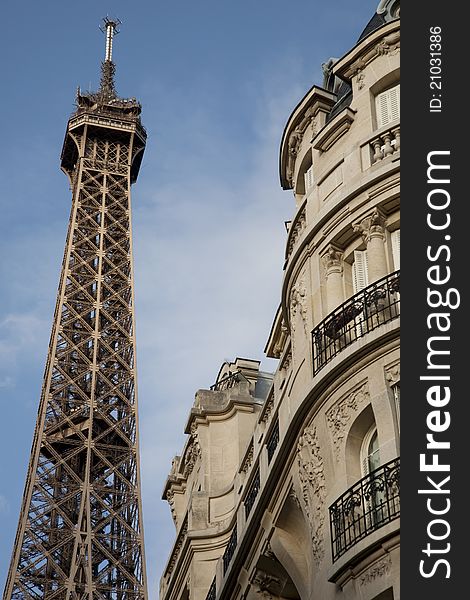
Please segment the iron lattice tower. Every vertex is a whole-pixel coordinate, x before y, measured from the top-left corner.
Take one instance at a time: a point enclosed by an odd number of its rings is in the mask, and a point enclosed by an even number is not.
[[[114,86],[113,37],[119,22],[105,18],[106,52],[102,67],[100,91],[93,93],[77,93],[77,108],[68,123],[60,165],[69,178],[73,194],[72,207],[40,403],[15,543],[4,595],[4,600],[146,600],[147,596],[140,487],[136,382],[130,187],[137,177],[147,136],[140,122],[140,104],[134,99],[123,100],[117,97]]]

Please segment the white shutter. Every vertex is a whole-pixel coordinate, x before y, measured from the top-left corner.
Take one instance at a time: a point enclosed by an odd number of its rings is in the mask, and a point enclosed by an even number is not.
[[[400,84],[381,93],[376,96],[376,107],[377,121],[378,129],[387,125],[387,124],[397,120],[400,118]]]
[[[400,229],[399,229],[392,232],[391,234],[392,254],[393,258],[394,268],[396,270],[400,269]]]
[[[390,94],[390,111],[391,121],[399,120],[400,116],[400,86],[398,85],[389,90]]]
[[[305,190],[306,192],[311,188],[312,188],[314,184],[313,171],[313,165],[311,165],[304,175]]]
[[[353,276],[353,289],[354,295],[368,285],[368,274],[367,255],[367,251],[354,251]]]

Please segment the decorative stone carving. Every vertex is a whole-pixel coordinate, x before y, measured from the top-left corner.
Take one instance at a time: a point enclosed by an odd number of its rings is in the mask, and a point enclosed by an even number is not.
[[[381,559],[368,568],[365,572],[360,578],[360,584],[365,585],[378,578],[389,574],[391,569],[392,563],[390,555],[387,555]]]
[[[303,507],[309,523],[312,542],[312,550],[315,563],[319,565],[324,556],[324,536],[323,532],[324,520],[325,483],[324,464],[315,426],[306,427],[298,442],[297,451],[297,460],[300,483],[301,482]]]
[[[385,367],[385,375],[390,387],[392,387],[398,383],[399,383],[400,379],[400,363],[399,363]]]
[[[392,35],[386,37],[378,43],[376,47],[376,51],[377,55],[381,56],[388,55],[392,56],[400,52],[400,41],[395,38],[397,37]]]
[[[172,517],[174,522],[176,523],[177,521],[175,506],[174,493],[175,492],[170,489],[169,489],[166,494],[166,498],[169,505]]]
[[[253,440],[252,440],[249,447],[248,451],[242,465],[241,471],[246,474],[250,468],[253,462],[254,450]]]
[[[285,356],[282,363],[282,371],[283,369],[286,374],[289,370],[292,362],[292,353],[290,349]]]
[[[372,212],[372,213],[357,223],[353,225],[354,231],[360,234],[366,244],[374,237],[379,237],[385,242],[385,216],[376,207]]]
[[[283,582],[282,583],[281,579],[258,568],[252,581],[253,588],[257,588],[256,593],[262,598],[269,600],[274,600],[278,595],[274,596],[273,588],[281,591]]]
[[[356,77],[357,86],[359,90],[363,89],[365,84],[365,76],[364,71],[365,65],[364,61],[360,59],[354,63],[352,68],[351,75]]]
[[[201,454],[201,450],[198,439],[197,428],[197,423],[194,421],[191,425],[191,439],[190,444],[185,457],[185,462],[183,476],[187,479],[192,472],[195,464],[197,460]]]
[[[274,393],[271,393],[268,397],[266,401],[261,420],[262,422],[267,423],[272,412],[274,405]]]
[[[179,534],[177,539],[172,553],[171,558],[167,571],[170,576],[177,561],[186,537],[188,530],[188,525],[186,520]]]
[[[306,212],[304,208],[299,214],[295,222],[291,227],[289,231],[289,238],[287,250],[287,257],[289,258],[291,255],[294,247],[301,234],[306,226]]]
[[[342,252],[338,250],[334,245],[330,245],[326,253],[322,257],[327,277],[332,271],[337,272],[342,272],[342,260],[343,256]]]
[[[288,144],[288,162],[286,172],[287,179],[290,185],[292,185],[295,168],[295,161],[303,139],[304,134],[309,125],[312,124],[314,133],[316,128],[316,123],[314,120],[314,112],[313,107],[306,108],[306,110],[300,122],[292,132],[289,137]]]
[[[291,324],[293,329],[295,330],[295,318],[297,314],[300,314],[303,322],[305,333],[307,330],[307,292],[303,278],[300,278],[297,282],[293,287],[291,293]]]
[[[337,402],[326,412],[327,423],[332,434],[335,455],[337,460],[339,460],[340,452],[346,433],[346,427],[349,422],[360,406],[366,402],[370,397],[369,393],[368,384],[365,383]]]

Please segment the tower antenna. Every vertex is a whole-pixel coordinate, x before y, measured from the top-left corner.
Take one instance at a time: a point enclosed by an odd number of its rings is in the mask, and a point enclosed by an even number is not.
[[[102,63],[101,70],[100,95],[104,101],[108,101],[116,97],[115,84],[114,85],[115,65],[112,59],[113,42],[114,36],[120,32],[119,27],[121,25],[121,21],[117,18],[113,19],[106,16],[103,20],[103,25],[99,28],[105,35],[106,39],[105,46],[105,57]]]

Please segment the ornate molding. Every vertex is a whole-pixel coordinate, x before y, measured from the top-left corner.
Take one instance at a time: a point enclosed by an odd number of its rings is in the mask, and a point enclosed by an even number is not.
[[[246,474],[252,465],[253,461],[254,453],[254,447],[253,440],[251,440],[247,453],[244,459],[242,464],[241,471],[242,472]]]
[[[295,170],[295,161],[303,139],[305,132],[310,124],[312,124],[314,134],[316,129],[316,122],[314,119],[315,112],[314,107],[308,107],[304,113],[300,122],[292,132],[289,137],[288,144],[288,158],[286,176],[289,184],[293,185],[293,178]]]
[[[175,524],[177,521],[174,496],[175,495],[174,491],[169,489],[166,494],[166,498],[170,508],[172,518]]]
[[[392,563],[390,555],[386,555],[386,556],[375,563],[365,571],[365,572],[360,578],[360,585],[365,585],[371,582],[380,577],[386,576],[390,573],[391,569]]]
[[[183,474],[184,478],[188,478],[193,470],[197,460],[201,454],[201,450],[198,438],[197,427],[197,423],[194,421],[191,425],[191,439],[190,444],[185,456],[185,462]]]
[[[346,427],[349,422],[360,406],[366,402],[370,397],[367,381],[365,383],[344,397],[333,405],[326,413],[327,423],[332,434],[335,455],[337,460],[339,460],[340,451],[346,434]]]
[[[274,393],[271,393],[268,397],[265,403],[263,410],[261,421],[262,422],[266,424],[268,421],[274,407]]]
[[[357,85],[359,90],[363,89],[365,84],[365,78],[364,69],[366,66],[365,62],[361,58],[352,64],[351,73],[351,77],[356,77]]]
[[[327,251],[322,257],[323,263],[325,268],[325,272],[327,277],[333,272],[342,273],[342,263],[343,253],[334,246],[330,245],[327,250]]]
[[[179,534],[173,550],[169,564],[167,570],[167,572],[170,576],[176,564],[187,534],[188,532],[188,525],[186,520]]]
[[[294,331],[295,329],[295,318],[298,313],[302,319],[305,332],[307,331],[307,292],[304,279],[301,277],[292,288],[291,293],[291,301],[290,305],[291,311],[291,324]]]
[[[375,208],[370,215],[367,216],[357,223],[353,224],[353,230],[361,235],[365,244],[367,244],[373,237],[378,237],[385,241],[385,223],[386,219],[382,212]]]
[[[291,226],[289,230],[289,237],[287,249],[287,258],[290,258],[294,247],[301,234],[306,227],[306,212],[305,207],[299,214],[295,221]]]
[[[392,387],[400,382],[400,363],[398,363],[385,367],[385,375],[390,387]]]
[[[297,459],[299,478],[301,482],[303,507],[309,523],[312,543],[312,550],[315,563],[319,566],[324,556],[324,503],[326,494],[325,485],[324,463],[315,426],[308,426],[304,431],[298,442],[297,451]]]

